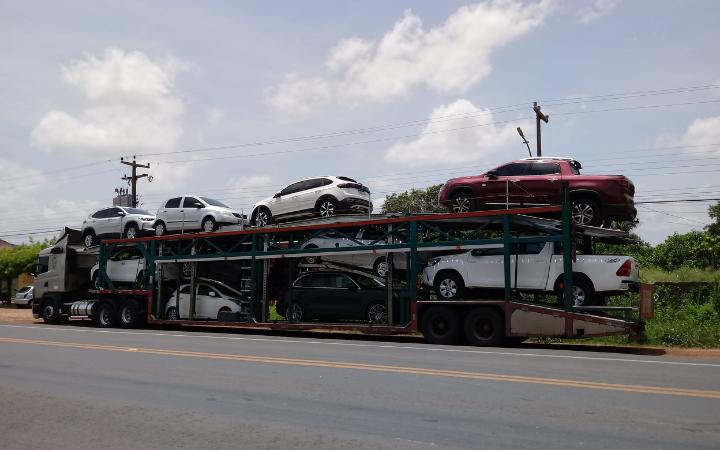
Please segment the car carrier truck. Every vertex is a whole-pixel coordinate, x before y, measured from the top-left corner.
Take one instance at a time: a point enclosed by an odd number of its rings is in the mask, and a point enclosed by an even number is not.
[[[381,335],[421,333],[427,342],[437,344],[469,343],[476,346],[495,345],[537,336],[577,337],[635,333],[642,327],[637,306],[576,306],[573,300],[573,244],[578,235],[602,237],[619,236],[621,232],[571,225],[569,207],[567,202],[562,206],[393,217],[338,216],[309,222],[251,228],[239,231],[171,235],[156,237],[105,240],[92,249],[83,249],[79,232],[68,229],[56,244],[42,251],[34,268],[36,300],[32,314],[50,324],[76,318],[91,318],[97,326],[131,328],[146,325],[218,326],[270,330],[343,330]],[[274,320],[271,313],[274,303],[296,277],[318,266],[305,264],[308,257],[338,256],[355,254],[383,255],[389,266],[385,273],[387,323],[357,321],[346,322]],[[494,298],[474,298],[436,299],[423,290],[418,278],[422,271],[421,262],[440,255],[480,248],[489,244],[503,245],[504,286]],[[563,251],[563,302],[539,302],[536,297],[520,294],[512,285],[511,263],[512,251],[520,243],[561,242]],[[194,313],[198,280],[222,276],[224,282],[245,295],[244,313],[220,314],[216,320],[198,319]],[[143,270],[133,285],[116,285],[106,271],[109,254],[123,247],[137,249],[144,259]],[[361,240],[352,246],[307,248],[306,244],[317,237],[330,234],[356,240],[358,230],[369,227],[384,230],[374,241]],[[177,302],[181,284],[190,296],[189,316],[166,316],[169,302]],[[561,212],[563,220],[540,219],[535,216]],[[97,262],[99,274],[93,284],[90,280],[90,270]],[[405,271],[392,270],[395,265],[402,265]]]

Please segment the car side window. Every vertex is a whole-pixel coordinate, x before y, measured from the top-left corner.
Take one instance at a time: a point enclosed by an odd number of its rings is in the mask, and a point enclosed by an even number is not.
[[[337,275],[333,277],[333,287],[340,288],[348,289],[352,288],[356,286],[354,282],[346,275]]]
[[[168,200],[165,205],[165,208],[178,208],[180,207],[181,197],[176,197],[178,198],[173,198]]]
[[[500,167],[496,171],[498,176],[521,176],[526,174],[531,164],[525,163],[511,163]]]
[[[383,238],[385,234],[382,230],[375,228],[367,228],[363,230],[362,237],[363,240],[368,240],[375,241],[379,240]]]
[[[303,277],[302,277],[295,282],[294,286],[297,287],[311,287],[312,285],[312,279],[317,277],[311,275],[307,275]]]
[[[193,197],[185,197],[182,204],[183,208],[194,208],[197,203],[201,203],[197,198]]]
[[[282,195],[286,195],[298,192],[302,190],[303,184],[305,182],[296,182],[284,188],[280,193]]]
[[[202,284],[201,283],[198,287],[198,295],[208,296],[210,291],[211,290],[209,286]]]
[[[560,174],[561,172],[559,164],[555,163],[541,163],[537,162],[533,163],[530,169],[526,175],[543,175]]]
[[[472,256],[494,256],[503,255],[504,253],[503,247],[492,247],[490,248],[483,248],[475,249],[471,251]]]
[[[124,212],[119,208],[112,208],[108,210],[108,215],[107,217],[111,218],[115,217],[119,217],[119,213]]]
[[[322,178],[321,181],[321,186],[325,186],[330,185],[333,183],[332,180],[331,180],[327,178]]]
[[[103,210],[98,211],[91,216],[96,219],[97,219],[105,217],[104,214],[106,213],[107,209],[103,209]]]
[[[542,242],[537,243],[531,243],[521,244],[520,249],[520,254],[526,254],[530,255],[534,254],[538,254],[542,251],[546,244],[546,243]]]
[[[323,180],[319,178],[317,179],[313,179],[304,181],[303,184],[302,190],[308,190],[318,188],[322,186],[323,184]]]

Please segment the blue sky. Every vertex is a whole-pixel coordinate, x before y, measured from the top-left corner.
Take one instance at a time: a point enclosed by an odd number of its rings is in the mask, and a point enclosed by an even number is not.
[[[543,133],[544,155],[573,156],[583,163],[586,173],[623,173],[636,183],[636,201],[720,197],[716,169],[720,152],[720,63],[717,58],[719,3],[714,1],[506,1],[486,2],[422,1],[330,2],[140,2],[6,2],[0,22],[0,50],[5,60],[0,69],[0,163],[4,168],[1,237],[14,243],[64,225],[78,226],[91,209],[109,204],[124,171],[118,158],[135,154],[152,165],[153,183],[140,182],[142,206],[154,211],[164,199],[176,194],[195,193],[216,197],[244,210],[295,179],[322,174],[354,176],[371,187],[376,205],[389,193],[442,182],[454,176],[480,173],[501,163],[527,155],[514,129],[521,125],[532,142],[535,138],[530,106],[537,99],[551,118]],[[699,229],[708,222],[707,203],[639,204],[641,237],[656,244],[670,233]]]

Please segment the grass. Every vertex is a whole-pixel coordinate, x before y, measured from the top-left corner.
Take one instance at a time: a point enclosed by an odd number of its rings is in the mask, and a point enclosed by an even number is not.
[[[640,280],[647,283],[664,282],[720,282],[720,271],[714,270],[690,268],[684,267],[669,272],[657,268],[651,267],[649,268],[642,268],[640,272]]]

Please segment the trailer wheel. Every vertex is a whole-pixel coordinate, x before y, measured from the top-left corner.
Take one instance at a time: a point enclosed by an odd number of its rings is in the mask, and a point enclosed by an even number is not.
[[[140,312],[137,303],[131,300],[126,300],[121,303],[117,313],[117,322],[121,328],[136,328],[140,322]]]
[[[106,302],[102,302],[97,306],[93,316],[96,326],[102,328],[108,328],[114,326],[115,322],[115,312],[113,306],[109,302],[105,301]]]
[[[44,323],[53,324],[58,323],[59,315],[58,306],[55,300],[49,299],[42,302],[41,313]]]
[[[421,331],[426,341],[431,344],[450,345],[456,343],[460,337],[461,333],[461,323],[459,318],[453,310],[447,307],[441,306],[428,309],[423,315],[421,325]]]
[[[505,339],[505,329],[503,317],[497,310],[489,308],[476,308],[465,318],[464,329],[466,339],[471,345],[478,346],[496,346],[502,344]]]

